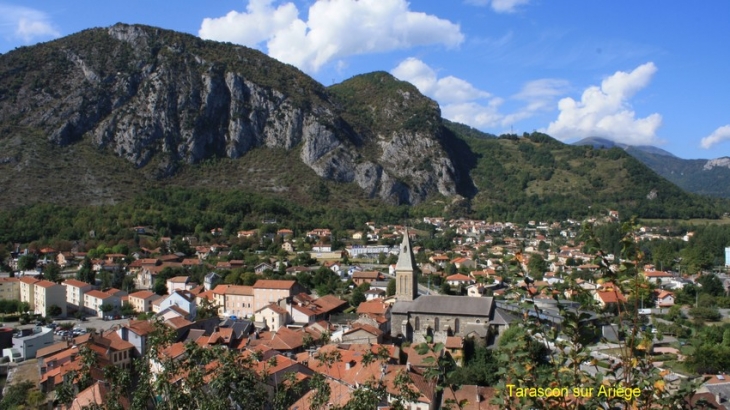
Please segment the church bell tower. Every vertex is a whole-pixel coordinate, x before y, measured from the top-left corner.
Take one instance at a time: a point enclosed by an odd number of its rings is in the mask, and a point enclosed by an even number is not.
[[[418,297],[417,274],[417,267],[411,245],[407,228],[404,233],[397,262],[395,269],[396,281],[396,297],[398,301],[412,301]]]

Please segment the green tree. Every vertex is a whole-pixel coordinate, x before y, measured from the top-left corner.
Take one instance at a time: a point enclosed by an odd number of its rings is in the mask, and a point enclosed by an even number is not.
[[[43,269],[43,275],[45,279],[56,283],[60,283],[62,279],[60,275],[61,269],[58,264],[52,262],[45,265]]]
[[[32,270],[36,268],[38,260],[36,254],[27,254],[29,255],[24,255],[19,258],[17,264],[19,271],[25,271]]]
[[[390,279],[387,286],[386,290],[386,294],[387,296],[391,296],[395,295],[396,289],[396,280],[394,279]]]
[[[540,254],[532,254],[529,259],[528,266],[528,271],[533,278],[538,279],[542,279],[544,274],[548,269],[548,264]]]
[[[57,305],[54,304],[47,307],[46,312],[46,316],[49,317],[56,317],[61,315],[62,313],[62,308]]]
[[[366,297],[362,289],[358,286],[353,289],[350,300],[351,305],[355,307],[359,306],[362,302],[366,301]]]
[[[114,310],[114,306],[110,305],[112,304],[103,303],[99,308],[103,313],[104,316],[107,316],[107,314]]]

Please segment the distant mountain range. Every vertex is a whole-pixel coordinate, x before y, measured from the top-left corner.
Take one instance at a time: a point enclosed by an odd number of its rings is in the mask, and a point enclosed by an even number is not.
[[[633,146],[614,142],[607,139],[595,137],[589,137],[573,143],[582,147],[587,145],[596,148],[609,148],[616,147],[621,148],[659,174],[687,191],[699,194],[726,198],[730,198],[730,157],[723,157],[712,159],[682,159],[665,150],[652,146]]]

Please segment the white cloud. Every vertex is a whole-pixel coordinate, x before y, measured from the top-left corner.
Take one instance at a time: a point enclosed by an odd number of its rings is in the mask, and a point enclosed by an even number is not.
[[[443,116],[448,119],[481,128],[490,127],[498,124],[503,117],[498,111],[498,107],[503,103],[502,99],[492,97],[490,93],[475,87],[468,82],[453,76],[438,78],[437,72],[419,59],[411,57],[403,61],[391,71],[394,76],[404,81],[408,81],[418,88],[422,93],[437,100],[441,107]]]
[[[706,137],[701,140],[701,144],[702,148],[708,149],[712,147],[712,146],[721,142],[730,140],[730,124],[719,127],[712,133]]]
[[[551,111],[554,107],[556,98],[567,93],[569,86],[569,82],[561,79],[538,79],[525,84],[520,92],[513,96],[514,99],[524,101],[525,105],[515,113],[506,115],[503,121],[504,125],[510,125],[515,123],[520,120],[532,117],[539,112]]]
[[[409,10],[409,4],[404,0],[319,0],[310,6],[306,22],[298,17],[298,10],[293,3],[280,4],[277,8],[272,7],[273,0],[250,0],[245,12],[232,11],[220,18],[205,18],[198,33],[202,38],[232,42],[254,47],[265,45],[270,56],[298,67],[309,72],[315,72],[329,62],[353,55],[383,52],[417,46],[438,44],[450,47],[458,46],[465,39],[458,25],[435,16]]]
[[[653,63],[649,62],[638,67],[629,73],[620,71],[603,80],[600,87],[592,86],[584,90],[580,102],[568,97],[560,100],[558,106],[560,112],[557,120],[550,123],[546,132],[551,135],[562,140],[592,136],[599,136],[630,144],[650,144],[659,142],[655,133],[662,123],[662,116],[656,113],[638,119],[629,102],[638,91],[646,87],[657,70]]]
[[[461,79],[451,76],[444,77],[439,79],[436,72],[430,67],[419,59],[413,58],[408,58],[402,62],[390,72],[399,79],[413,83],[422,93],[432,97],[441,103],[450,103],[467,101],[490,97],[489,93],[478,89],[469,83]]]
[[[39,39],[60,37],[59,31],[55,28],[47,14],[41,11],[27,7],[11,5],[0,4],[0,26],[3,33],[6,36],[22,39],[25,43],[30,43]]]
[[[518,6],[524,5],[528,4],[530,0],[466,0],[466,4],[467,3],[479,6],[485,6],[490,5],[492,9],[496,12],[501,13],[512,13],[517,11]]]
[[[504,104],[505,100],[478,88],[465,80],[452,76],[438,77],[437,72],[421,60],[412,57],[403,61],[391,71],[393,75],[402,80],[410,82],[424,94],[438,101],[441,107],[443,118],[458,122],[482,129],[490,129],[507,127],[521,120],[532,117],[539,112],[553,109],[555,100],[566,92],[569,85],[567,81],[558,79],[543,79],[532,81],[524,85],[521,91],[510,98],[526,104],[516,112],[509,114],[500,113],[499,109]]]

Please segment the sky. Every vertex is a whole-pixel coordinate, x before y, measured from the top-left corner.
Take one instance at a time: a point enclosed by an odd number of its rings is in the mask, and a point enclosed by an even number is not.
[[[568,144],[591,135],[633,145],[655,145],[683,158],[714,158],[730,155],[730,0],[705,0],[697,2],[548,0],[333,0],[289,0],[145,1],[105,2],[82,0],[64,2],[0,0],[0,53],[19,47],[49,41],[92,27],[107,27],[118,22],[146,24],[188,33],[210,40],[227,41],[256,48],[279,60],[294,65],[326,86],[372,71],[386,71],[415,85],[420,91],[438,102],[444,117],[493,134],[542,131]]]

